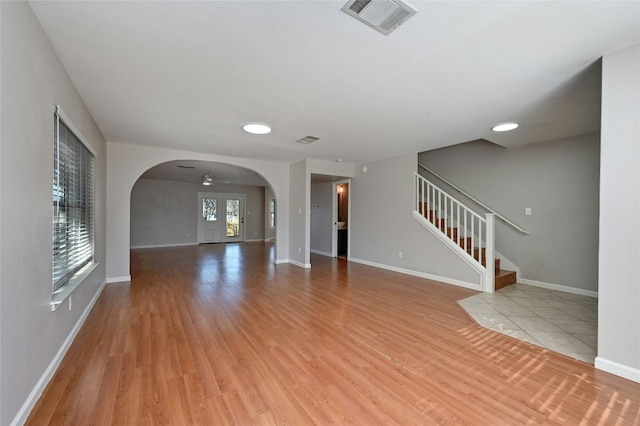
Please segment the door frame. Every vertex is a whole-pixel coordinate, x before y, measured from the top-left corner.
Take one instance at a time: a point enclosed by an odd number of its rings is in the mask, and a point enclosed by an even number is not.
[[[338,196],[337,189],[338,185],[344,184],[348,184],[348,192],[347,209],[348,207],[347,222],[348,229],[347,236],[347,259],[350,259],[351,243],[351,234],[350,229],[352,224],[351,220],[352,212],[351,206],[352,188],[351,179],[340,180],[332,182],[332,246],[331,253],[332,257],[337,257],[338,229],[337,223],[338,219]]]
[[[221,237],[219,243],[238,242],[246,243],[246,194],[226,193],[207,191],[198,191],[197,196],[196,218],[197,222],[196,227],[196,240],[197,244],[208,243],[201,240],[202,207],[201,202],[202,197],[207,195],[212,198],[216,198],[219,200],[218,209],[218,220],[224,221],[224,226],[221,221],[216,225],[220,227]],[[226,233],[226,204],[224,204],[227,198],[242,198],[241,204],[240,219],[242,227],[241,239],[230,241],[227,240]]]

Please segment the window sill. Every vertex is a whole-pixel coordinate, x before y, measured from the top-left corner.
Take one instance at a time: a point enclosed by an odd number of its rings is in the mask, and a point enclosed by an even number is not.
[[[50,305],[52,311],[55,311],[73,292],[91,273],[99,264],[95,262],[90,262],[77,272],[67,283],[59,292],[52,295],[52,299]]]

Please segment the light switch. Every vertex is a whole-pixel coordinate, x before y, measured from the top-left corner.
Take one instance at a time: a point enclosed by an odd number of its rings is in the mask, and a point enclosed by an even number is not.
[[[532,208],[528,207],[526,208],[525,209],[525,215],[530,216],[528,215],[532,215]]]

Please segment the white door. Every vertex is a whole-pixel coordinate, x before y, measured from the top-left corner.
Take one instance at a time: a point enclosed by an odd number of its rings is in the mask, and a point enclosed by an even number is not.
[[[197,227],[198,243],[217,243],[222,242],[221,221],[221,208],[222,200],[219,194],[199,192],[198,197],[197,222]]]
[[[198,192],[197,227],[198,243],[244,242],[244,221],[245,195],[241,194],[227,194]]]

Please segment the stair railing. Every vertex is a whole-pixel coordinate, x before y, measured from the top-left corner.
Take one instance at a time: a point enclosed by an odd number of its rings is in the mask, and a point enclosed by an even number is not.
[[[420,163],[418,163],[418,166],[441,181],[445,183],[456,191],[491,213],[492,213],[500,220],[507,225],[511,227],[521,233],[525,235],[529,235],[529,232],[494,210],[490,207],[485,204],[454,184],[427,167]]]
[[[487,213],[484,218],[417,173],[416,173],[416,187],[415,210],[452,242],[460,255],[469,257],[475,262],[477,269],[481,270],[483,275],[482,289],[487,292],[494,292],[495,266],[495,233],[494,229],[495,217],[494,213]]]

